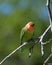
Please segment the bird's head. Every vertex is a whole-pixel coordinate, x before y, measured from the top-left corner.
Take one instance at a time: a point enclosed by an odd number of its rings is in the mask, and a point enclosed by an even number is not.
[[[32,22],[28,22],[25,27],[26,30],[30,32],[33,32],[34,30],[34,23]]]

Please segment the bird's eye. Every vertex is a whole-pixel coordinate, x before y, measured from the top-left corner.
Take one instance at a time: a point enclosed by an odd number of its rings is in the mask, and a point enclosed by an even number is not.
[[[30,25],[33,27],[34,27],[34,24]]]

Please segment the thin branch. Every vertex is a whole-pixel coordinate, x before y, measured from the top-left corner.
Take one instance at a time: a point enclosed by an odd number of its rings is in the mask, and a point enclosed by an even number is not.
[[[48,27],[40,37],[40,41],[38,42],[42,42],[42,41],[44,37],[50,28],[51,26],[50,24]]]
[[[44,42],[44,44],[42,45],[44,45],[51,42],[52,40],[52,39],[51,37],[48,41]]]
[[[12,52],[3,59],[0,63],[0,65],[11,56],[18,50],[27,44],[27,42],[24,43],[20,46],[17,48]]]
[[[50,6],[50,0],[47,0],[46,7],[47,5],[48,10],[48,14],[50,22],[51,28],[51,33],[52,31],[52,16]],[[48,56],[48,57],[44,62],[44,64],[42,65],[46,65],[46,64],[48,61],[52,56],[52,53]],[[45,43],[49,43],[52,39],[50,39],[50,40],[45,42]],[[52,52],[52,51],[52,47],[51,49],[51,53]]]
[[[46,7],[47,5],[48,10],[48,14],[50,22],[51,28],[51,33],[52,31],[52,16],[50,6],[50,0],[47,0]],[[44,64],[42,65],[46,65],[46,64],[48,61],[52,56],[52,53],[48,56],[48,57],[44,62]],[[45,42],[45,43],[49,43],[52,39],[50,39],[50,40]],[[51,53],[52,52],[52,51],[52,47],[51,49]]]
[[[45,60],[43,65],[47,65],[46,64],[51,57],[52,57],[52,53],[51,53],[46,60]]]
[[[0,65],[4,62],[10,57],[18,50],[21,49],[21,48],[29,43],[33,42],[37,43],[39,40],[39,38],[34,38],[36,39],[33,38],[29,40],[28,41],[23,43],[23,44],[18,47],[12,52],[3,59],[0,63]]]
[[[50,6],[50,0],[47,0],[46,7],[47,5],[48,13],[49,19],[51,27],[51,33],[52,31],[52,16]]]
[[[40,37],[40,41],[38,42],[42,42],[43,38],[44,37],[51,27],[51,25],[48,26],[48,27]]]
[[[41,49],[42,57],[44,55],[44,51],[43,46],[44,42],[43,44],[43,39],[44,37],[51,27],[51,25],[49,25],[47,29],[45,31],[40,37],[40,41],[39,41],[41,44]]]

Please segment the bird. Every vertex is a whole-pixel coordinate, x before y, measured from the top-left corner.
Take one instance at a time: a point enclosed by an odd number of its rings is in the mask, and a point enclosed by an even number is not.
[[[29,22],[22,28],[20,36],[20,45],[21,45],[25,42],[26,42],[34,37],[34,32],[35,24],[34,23],[30,21],[31,22]],[[31,56],[32,50],[34,46],[34,44],[31,44],[30,48],[29,49],[29,58]]]

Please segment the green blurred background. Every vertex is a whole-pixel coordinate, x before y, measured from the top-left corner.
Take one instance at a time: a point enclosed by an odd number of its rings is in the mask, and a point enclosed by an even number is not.
[[[0,61],[6,56],[10,53],[20,45],[20,34],[22,27],[24,27],[27,22],[31,21],[35,23],[35,35],[34,36],[35,38],[38,37],[43,34],[43,33],[49,25],[49,20],[46,6],[45,3],[46,5],[46,0],[0,0]],[[41,49],[40,44],[36,44],[36,46],[34,48],[31,58],[28,57],[28,51],[29,53],[28,49],[24,49],[22,53],[21,54],[20,50],[18,51],[5,61],[2,65],[42,65],[44,61],[49,55],[51,53],[51,49],[52,43],[51,41],[50,43],[44,46],[44,49],[45,53],[43,57],[41,55]],[[52,34],[50,30],[49,30],[47,34],[45,35],[44,40],[45,41],[50,40],[48,39],[52,38]],[[47,62],[52,63],[52,58]],[[52,9],[52,6],[51,7]]]

